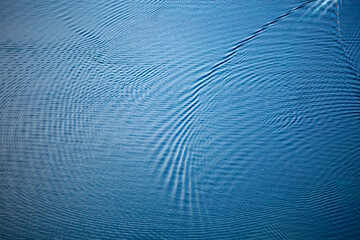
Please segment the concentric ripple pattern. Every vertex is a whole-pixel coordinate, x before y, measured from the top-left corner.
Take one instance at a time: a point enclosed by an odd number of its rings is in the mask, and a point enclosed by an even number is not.
[[[354,0],[222,1],[135,0],[131,1],[16,1],[0,1],[0,239],[351,239],[360,237],[360,84],[359,69],[360,3]]]

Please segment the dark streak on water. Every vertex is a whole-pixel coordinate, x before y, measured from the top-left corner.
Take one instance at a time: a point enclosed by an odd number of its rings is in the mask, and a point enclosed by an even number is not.
[[[231,1],[137,1],[0,1],[0,174],[0,239],[11,239],[167,238],[246,239],[355,239],[360,237],[360,135],[359,28],[360,4],[353,0],[331,1]]]

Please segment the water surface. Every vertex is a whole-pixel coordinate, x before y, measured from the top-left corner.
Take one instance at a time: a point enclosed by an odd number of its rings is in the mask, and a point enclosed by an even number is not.
[[[158,238],[197,239],[357,239],[360,235],[360,174],[360,101],[359,62],[360,2],[353,0],[223,1],[168,1],[164,0],[106,1],[0,1],[0,239],[109,239]]]

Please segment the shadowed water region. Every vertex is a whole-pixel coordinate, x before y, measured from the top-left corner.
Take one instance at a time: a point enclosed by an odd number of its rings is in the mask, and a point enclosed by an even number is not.
[[[180,1],[160,0],[106,1],[3,1],[0,7],[0,239],[198,239],[358,239],[360,235],[360,54],[360,2],[356,0],[268,1],[218,0]]]

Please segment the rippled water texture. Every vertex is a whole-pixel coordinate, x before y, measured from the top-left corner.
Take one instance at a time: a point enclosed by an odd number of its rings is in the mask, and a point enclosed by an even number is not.
[[[102,239],[125,238],[282,239],[359,239],[360,235],[360,23],[360,4],[359,0],[265,1],[222,0],[174,1],[167,0],[91,1],[3,1],[0,7],[0,239]]]

